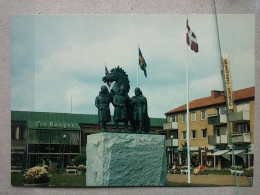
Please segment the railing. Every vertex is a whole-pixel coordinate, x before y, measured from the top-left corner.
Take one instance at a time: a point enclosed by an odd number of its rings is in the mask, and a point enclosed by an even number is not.
[[[232,139],[233,143],[250,143],[251,141],[251,134],[249,133],[233,133],[232,135]]]
[[[167,123],[164,123],[163,125],[163,129],[166,130],[171,130],[178,129],[178,122],[171,122]]]
[[[250,119],[250,112],[248,111],[242,111],[240,112],[230,113],[229,117],[231,122],[247,121],[251,120]]]
[[[170,140],[172,139],[167,139],[166,142],[166,147],[178,147],[178,139],[174,139]]]
[[[213,136],[208,136],[208,144],[213,145],[223,144],[227,144],[228,143],[227,140],[227,135],[219,135],[221,136],[211,135]]]
[[[227,123],[227,118],[226,114],[221,114],[219,115],[214,115],[208,116],[208,124],[214,124],[212,125],[219,124],[223,124]]]

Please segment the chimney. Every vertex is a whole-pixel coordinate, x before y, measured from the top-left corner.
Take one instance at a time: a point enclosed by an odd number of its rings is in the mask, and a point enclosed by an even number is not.
[[[214,90],[212,91],[211,92],[211,98],[214,99],[220,96],[222,96],[223,92],[224,91],[220,91]]]

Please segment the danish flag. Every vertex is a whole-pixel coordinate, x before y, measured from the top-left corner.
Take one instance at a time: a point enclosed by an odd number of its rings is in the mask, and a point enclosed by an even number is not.
[[[196,36],[191,30],[188,23],[188,18],[186,22],[186,27],[188,31],[186,34],[186,42],[189,47],[190,45],[191,50],[195,51],[197,54],[198,50],[198,43],[196,37]]]

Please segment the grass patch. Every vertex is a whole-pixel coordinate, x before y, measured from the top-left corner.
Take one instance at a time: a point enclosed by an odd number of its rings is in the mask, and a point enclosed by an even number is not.
[[[51,182],[50,185],[54,187],[85,187],[86,185],[86,177],[85,175],[81,175],[67,174],[52,174]]]
[[[166,186],[171,187],[213,187],[218,185],[212,184],[196,184],[192,183],[188,184],[190,183],[180,182],[168,182],[168,185]]]
[[[12,173],[11,176],[11,185],[16,186],[23,186],[23,174],[22,173],[20,174],[16,173]]]
[[[85,187],[86,185],[86,176],[84,175],[80,176],[75,174],[50,174],[52,175],[51,179],[50,186],[57,187]],[[11,185],[16,186],[22,186],[24,185],[23,180],[23,174],[12,174],[11,177]]]

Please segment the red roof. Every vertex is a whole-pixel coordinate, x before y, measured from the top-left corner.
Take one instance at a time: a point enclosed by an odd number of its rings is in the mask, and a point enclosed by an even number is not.
[[[191,110],[197,108],[206,107],[225,103],[225,99],[224,92],[222,91],[211,91],[211,96],[195,100],[191,101],[189,104],[189,109]],[[237,101],[250,98],[254,98],[255,94],[255,87],[251,87],[249,88],[238,90],[233,92],[233,100],[236,101]],[[165,113],[166,115],[178,112],[185,111],[186,111],[186,104],[183,105]]]

